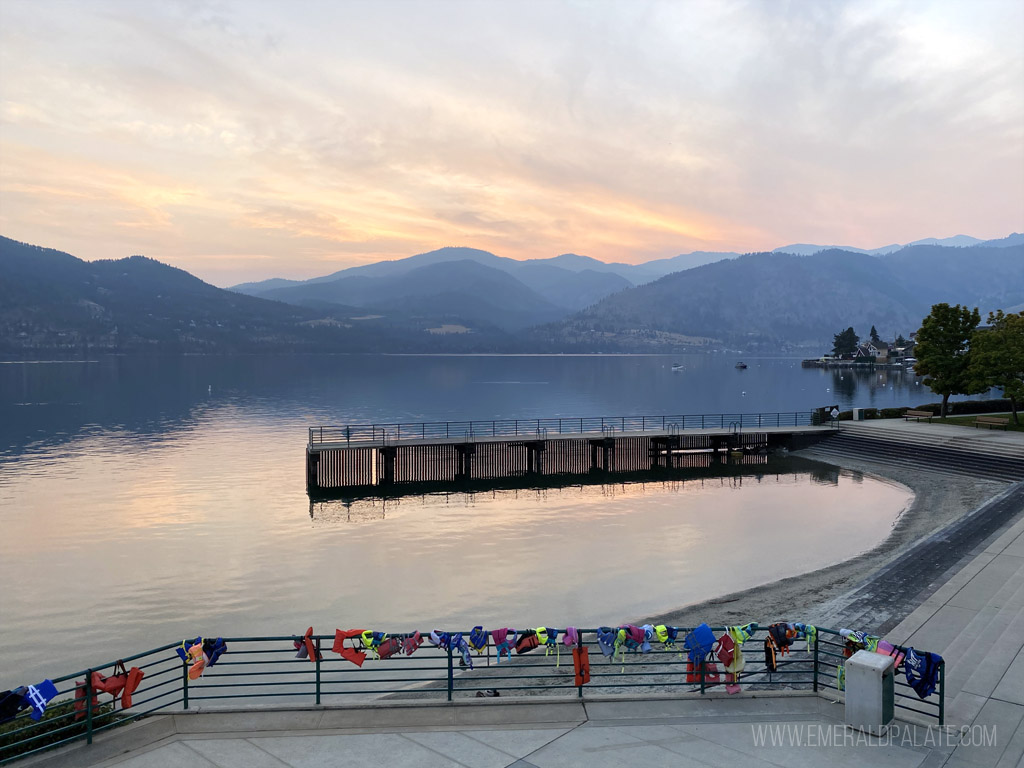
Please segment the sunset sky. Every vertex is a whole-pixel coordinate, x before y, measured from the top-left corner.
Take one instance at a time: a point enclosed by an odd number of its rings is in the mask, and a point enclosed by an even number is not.
[[[0,234],[92,259],[145,253],[220,285],[275,276],[304,278],[365,262],[406,256],[446,245],[466,245],[515,258],[548,257],[571,251],[610,261],[639,262],[696,250],[765,250],[796,241],[869,247],[961,233],[992,239],[1024,229],[1024,1],[866,2],[757,0],[597,2],[531,0],[274,2],[1,0],[0,19]]]

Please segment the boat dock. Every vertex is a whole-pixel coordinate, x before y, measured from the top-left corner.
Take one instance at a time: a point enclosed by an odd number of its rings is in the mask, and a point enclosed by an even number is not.
[[[592,476],[691,467],[709,467],[712,463],[765,454],[774,447],[803,448],[835,432],[833,424],[822,418],[821,410],[803,412],[622,417],[558,418],[331,426],[309,427],[306,455],[306,482],[309,495],[380,492],[405,484],[461,483],[468,481]]]

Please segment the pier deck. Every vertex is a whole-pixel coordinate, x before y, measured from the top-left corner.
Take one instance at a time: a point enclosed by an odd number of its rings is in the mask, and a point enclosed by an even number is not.
[[[311,496],[337,492],[392,488],[397,485],[562,476],[566,478],[690,467],[709,467],[712,463],[767,453],[771,447],[801,448],[834,433],[834,425],[819,426],[820,414],[800,413],[687,415],[667,417],[627,417],[580,419],[547,419],[346,426],[310,428],[306,454],[307,489]]]

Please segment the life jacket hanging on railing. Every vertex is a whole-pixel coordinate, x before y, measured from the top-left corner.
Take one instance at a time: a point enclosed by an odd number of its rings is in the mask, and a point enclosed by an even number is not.
[[[601,652],[606,658],[610,657],[614,658],[615,646],[617,635],[617,630],[610,627],[600,627],[597,631],[596,636],[598,647]]]
[[[334,642],[331,650],[358,667],[361,667],[366,658],[366,653],[357,648],[350,647],[345,645],[345,641],[350,639],[355,640],[360,639],[365,631],[361,629],[344,630],[336,629]]]
[[[360,639],[363,649],[367,651],[373,659],[381,659],[380,647],[388,638],[387,633],[376,631],[366,630],[361,633]]]
[[[480,655],[485,651],[488,645],[489,632],[483,629],[482,625],[477,625],[471,631],[467,640],[470,648]]]
[[[311,625],[307,630],[303,636],[293,639],[293,644],[296,650],[295,658],[304,659],[308,658],[313,664],[322,658],[322,655],[316,647],[313,637],[313,628]]]
[[[539,646],[539,639],[535,630],[531,629],[526,629],[521,632],[518,637],[515,644],[515,648],[517,655],[528,653]]]
[[[918,651],[911,647],[907,647],[905,654],[903,666],[907,681],[921,699],[926,699],[934,692],[937,686],[939,669],[944,659],[937,653]]]
[[[402,651],[406,656],[410,656],[423,644],[423,639],[419,631],[415,631],[406,635],[405,635],[402,641]]]
[[[560,654],[557,642],[558,634],[558,630],[545,627],[538,627],[536,630],[538,642],[545,646],[545,657],[549,656],[553,650],[556,655],[556,668],[560,667]]]
[[[515,629],[509,628],[500,628],[491,631],[491,637],[496,649],[497,659],[497,663],[501,664],[501,659],[503,655],[507,655],[508,660],[511,661],[512,655],[512,650],[516,641],[516,633]]]

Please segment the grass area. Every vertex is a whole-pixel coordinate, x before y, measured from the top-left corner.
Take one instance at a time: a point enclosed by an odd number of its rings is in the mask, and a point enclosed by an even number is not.
[[[949,416],[944,421],[937,418],[933,419],[932,423],[942,423],[974,427],[978,414],[969,414],[971,415]],[[1024,422],[1020,425],[1014,425],[1012,415],[1009,412],[1005,413],[980,414],[990,416],[1000,416],[1009,418],[1009,423],[1006,430],[1013,431],[1024,431]],[[987,425],[983,424],[976,429],[990,429]],[[997,426],[992,428],[997,431],[1001,431],[1002,427]]]

